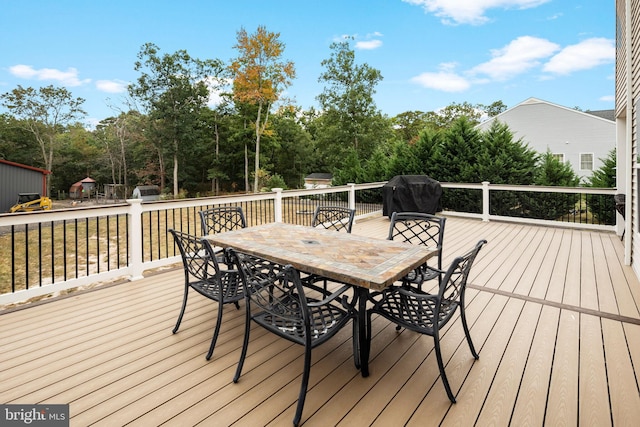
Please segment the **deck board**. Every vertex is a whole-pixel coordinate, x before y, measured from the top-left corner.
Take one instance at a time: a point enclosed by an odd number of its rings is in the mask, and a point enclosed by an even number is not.
[[[467,313],[472,337],[481,359],[473,361],[458,317],[443,330],[442,349],[449,380],[459,403],[450,404],[440,379],[431,338],[404,330],[398,331],[383,318],[374,315],[370,376],[363,379],[353,365],[350,327],[342,330],[336,337],[313,351],[310,385],[301,422],[307,426],[470,425],[633,425],[640,417],[640,388],[637,371],[640,361],[640,283],[629,266],[624,265],[622,242],[613,233],[491,222],[449,217],[446,226],[443,266],[485,237],[489,242],[477,257],[467,294]],[[299,393],[303,349],[271,335],[254,325],[243,375],[237,384],[232,383],[242,343],[245,311],[227,305],[213,360],[205,361],[218,306],[192,292],[179,333],[171,334],[182,301],[183,273],[178,267],[136,281],[107,285],[0,312],[0,403],[70,403],[71,426],[290,425]],[[357,221],[352,232],[385,239],[390,221],[385,217]]]
[[[454,367],[450,380],[454,391],[460,387],[455,377],[465,375],[463,388],[458,395],[458,403],[452,406],[443,421],[444,426],[473,425],[484,406],[485,399],[491,387],[508,343],[513,335],[513,328],[516,323],[525,304],[524,300],[508,299],[505,303],[502,311],[486,340],[480,350],[480,358],[467,373],[460,369],[456,371]],[[428,416],[429,401],[425,400],[422,405],[423,411],[415,414],[414,418],[417,426],[421,418]]]
[[[606,365],[602,350],[603,346],[600,319],[594,316],[581,315],[580,320],[581,324],[580,331],[579,394],[579,419],[584,422],[588,420],[590,424],[604,427],[611,424],[611,418],[609,414],[609,408],[607,390]]]
[[[579,296],[580,300],[579,305],[586,308],[595,310],[599,310],[598,295],[596,281],[596,271],[597,267],[593,260],[595,259],[594,252],[594,244],[597,242],[593,242],[590,235],[582,233],[581,249],[580,272],[581,276],[577,287],[581,290]]]
[[[510,418],[518,393],[529,350],[536,330],[536,323],[530,320],[538,318],[542,308],[541,304],[526,303],[521,312],[502,357],[490,390],[487,395],[477,421],[479,425],[496,425]]]
[[[560,313],[560,318],[555,346],[553,362],[545,421],[551,425],[578,425],[578,408],[579,328],[579,314],[565,310]]]
[[[602,325],[607,365],[607,371],[612,418],[615,425],[635,425],[640,419],[640,395],[638,391],[638,376],[629,374],[632,368],[627,345],[627,341],[621,323],[602,318]]]
[[[527,360],[522,374],[520,387],[510,420],[511,424],[515,426],[543,425],[545,416],[550,374],[552,369],[555,340],[548,339],[555,336],[560,313],[558,308],[547,306],[543,306],[537,319],[531,319],[531,323],[536,323],[536,331],[527,354]],[[506,418],[501,424],[506,425]]]

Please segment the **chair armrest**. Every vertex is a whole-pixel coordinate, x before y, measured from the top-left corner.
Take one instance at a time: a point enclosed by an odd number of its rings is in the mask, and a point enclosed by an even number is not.
[[[432,294],[424,292],[419,289],[413,288],[397,287],[396,291],[405,296],[412,298],[426,300],[433,300],[437,301],[440,297],[436,294]]]
[[[324,298],[323,300],[308,303],[309,308],[310,307],[317,307],[328,304],[329,303],[335,300],[347,291],[353,287],[349,285],[345,285]]]
[[[421,265],[420,266],[419,268],[425,269],[439,273],[443,274],[447,271],[446,270],[440,269],[434,266],[425,263]]]

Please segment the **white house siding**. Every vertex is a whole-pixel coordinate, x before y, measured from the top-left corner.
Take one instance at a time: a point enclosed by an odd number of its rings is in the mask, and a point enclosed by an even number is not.
[[[635,254],[640,254],[640,239],[638,221],[638,174],[639,172],[637,159],[640,154],[638,147],[638,103],[640,99],[640,6],[638,1],[626,1],[626,6],[631,8],[630,15],[626,22],[630,22],[631,30],[625,32],[627,38],[627,53],[628,69],[630,70],[631,90],[627,92],[628,96],[627,101],[630,105],[631,115],[631,144],[630,157],[626,164],[631,179],[630,186],[630,190],[626,193],[631,200],[631,205],[632,211],[630,221],[632,228],[632,235],[630,244],[628,248],[629,256],[636,274],[640,276],[640,257],[635,257]]]
[[[640,96],[640,2],[628,0],[616,0],[616,94],[616,112],[618,159],[618,173],[619,191],[625,193],[627,202],[625,233],[625,263],[632,265],[636,274],[640,277],[640,259],[634,255],[640,253],[640,237],[638,223],[638,175],[640,171],[637,160],[639,154],[638,145],[638,122],[637,115]]]
[[[478,125],[479,129],[485,130],[491,127],[494,120],[507,124],[517,140],[521,139],[528,144],[530,148],[540,153],[544,153],[548,150],[555,154],[564,154],[564,160],[570,163],[575,173],[583,179],[590,177],[593,171],[600,168],[603,163],[601,159],[606,158],[611,150],[615,148],[616,140],[616,129],[615,122],[583,112],[534,98],[529,99]],[[586,154],[593,153],[593,166],[591,170],[580,170],[580,157],[582,153]]]

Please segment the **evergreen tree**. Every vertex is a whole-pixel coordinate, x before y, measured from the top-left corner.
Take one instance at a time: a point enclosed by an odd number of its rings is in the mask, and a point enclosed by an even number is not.
[[[617,162],[615,149],[610,151],[605,159],[600,159],[603,163],[602,167],[594,171],[587,181],[587,186],[598,188],[616,188],[616,170]],[[601,195],[588,195],[587,204],[591,213],[599,222],[612,225],[615,224],[615,201],[613,196]]]
[[[455,120],[443,135],[442,143],[435,157],[435,176],[439,181],[446,182],[475,183],[480,182],[479,170],[477,164],[482,153],[482,140],[480,131],[474,128],[474,124],[464,116]],[[454,189],[447,189],[443,191],[442,202],[443,209],[481,213],[482,209],[482,190]]]
[[[551,220],[560,220],[562,217],[580,209],[580,197],[577,195],[557,193],[529,193],[522,196],[523,214],[530,217]],[[576,176],[569,163],[564,163],[559,160],[548,150],[545,154],[541,156],[535,172],[534,184],[542,186],[559,186],[574,187],[579,185],[579,177]]]
[[[532,183],[536,164],[538,157],[537,153],[526,145],[521,139],[515,141],[513,134],[509,129],[507,125],[498,121],[494,121],[491,127],[486,131],[482,133],[482,148],[478,163],[478,169],[480,181],[489,181],[496,184],[528,185]]]

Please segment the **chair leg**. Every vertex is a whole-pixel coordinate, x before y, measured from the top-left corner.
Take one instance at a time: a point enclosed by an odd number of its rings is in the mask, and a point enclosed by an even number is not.
[[[464,306],[464,300],[461,301],[460,309],[461,319],[465,335],[472,354],[475,359],[479,359],[479,355],[476,351],[471,338],[470,333],[467,322],[466,317]]]
[[[311,346],[307,345],[305,349],[304,365],[304,369],[302,378],[302,382],[299,395],[296,412],[293,421],[294,426],[298,426],[301,418],[305,401],[309,378],[310,374],[311,360]]]
[[[452,403],[456,403],[456,399],[452,392],[445,372],[444,365],[442,358],[439,340],[437,331],[434,335],[434,343],[438,365],[440,371],[440,375],[444,385],[447,395]]]
[[[185,285],[185,288],[181,310],[178,317],[177,322],[173,330],[172,331],[173,334],[177,333],[177,332],[179,328],[186,308],[188,295],[189,287],[188,285]]]
[[[206,356],[206,360],[210,360],[212,356],[215,346],[220,329],[222,321],[223,307],[222,301],[219,301],[217,320],[209,350]]]
[[[247,351],[249,339],[250,329],[250,323],[251,319],[249,306],[247,303],[245,326],[245,330],[242,349],[239,362],[233,380],[234,383],[237,383],[240,377]]]

